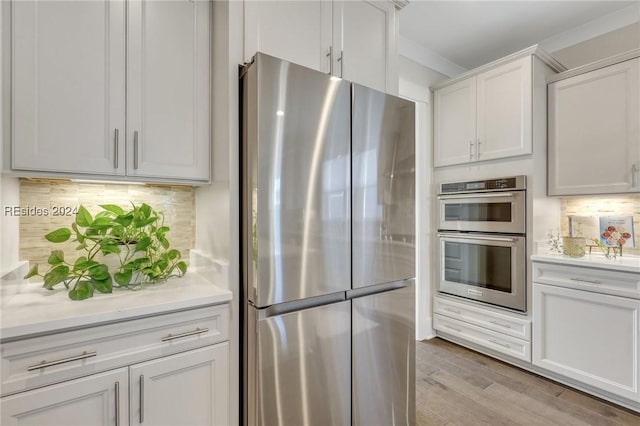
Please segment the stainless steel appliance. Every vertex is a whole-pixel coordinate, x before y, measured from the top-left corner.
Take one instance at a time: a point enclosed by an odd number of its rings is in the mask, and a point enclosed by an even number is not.
[[[414,104],[410,102],[259,53],[242,73],[242,156],[243,360],[243,423],[250,425],[405,425],[414,423],[415,386],[414,359],[415,195]]]
[[[441,184],[438,197],[439,207],[439,223],[440,277],[439,292],[476,300],[519,311],[526,312],[526,176],[515,177]]]

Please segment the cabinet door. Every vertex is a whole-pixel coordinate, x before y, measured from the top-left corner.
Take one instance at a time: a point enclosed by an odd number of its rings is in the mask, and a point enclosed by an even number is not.
[[[383,92],[390,92],[393,86],[391,72],[392,65],[396,62],[395,35],[395,9],[391,2],[358,1],[333,1],[333,24],[334,74],[346,79]]]
[[[639,66],[640,58],[614,65],[553,83],[548,86],[549,142],[549,195],[569,195],[636,192],[640,192],[640,153]]]
[[[2,398],[0,403],[1,411],[1,425],[6,426],[64,426],[68,425],[87,426],[126,424],[128,411],[128,372],[126,368],[122,368],[104,373],[94,375]]]
[[[128,2],[128,45],[127,175],[205,181],[209,180],[210,160],[210,37],[211,6],[209,1],[165,1],[133,0]]]
[[[15,0],[12,4],[12,95],[11,99],[12,121],[12,165],[13,169],[72,173],[124,174],[125,76],[125,8],[123,2],[96,1],[27,2]]]
[[[523,58],[477,75],[476,79],[477,85],[477,160],[487,160],[528,154],[532,154],[532,56]]]
[[[323,72],[330,72],[331,20],[332,5],[330,1],[313,0],[281,1],[244,1],[245,36],[244,41],[244,53],[245,61],[249,62],[258,51],[301,65]]]
[[[227,425],[229,421],[228,405],[229,381],[228,356],[228,342],[218,344],[130,366],[131,385],[130,390],[130,424],[165,425],[169,426],[178,425]]]
[[[640,401],[639,383],[640,379],[640,344],[639,340],[640,320],[640,300],[626,298],[539,284],[534,284],[533,297],[533,364],[614,394],[636,401]]]
[[[476,102],[476,81],[475,76],[434,91],[434,167],[466,163],[475,160]]]

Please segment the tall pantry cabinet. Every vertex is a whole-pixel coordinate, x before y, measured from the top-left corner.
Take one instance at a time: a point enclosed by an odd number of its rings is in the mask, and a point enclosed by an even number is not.
[[[259,51],[385,92],[393,94],[397,92],[397,40],[396,11],[393,2],[360,0],[344,1],[311,0],[295,1],[261,1],[249,0],[244,2],[245,24],[244,31],[244,59],[248,62]]]
[[[10,3],[12,54],[11,108],[12,112],[12,169],[52,175],[91,175],[103,178],[124,177],[135,179],[205,182],[209,180],[210,158],[210,40],[211,4],[206,1],[132,1],[31,2],[15,1]]]

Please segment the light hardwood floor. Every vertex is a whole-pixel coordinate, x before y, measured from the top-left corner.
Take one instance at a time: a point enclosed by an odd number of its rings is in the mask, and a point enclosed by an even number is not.
[[[416,385],[416,408],[417,426],[437,425],[627,425],[640,426],[640,415],[578,391],[441,339],[437,338],[417,343]]]

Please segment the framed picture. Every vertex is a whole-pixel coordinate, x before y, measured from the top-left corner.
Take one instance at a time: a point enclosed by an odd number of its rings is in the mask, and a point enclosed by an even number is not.
[[[600,240],[606,247],[612,247],[635,248],[635,239],[632,216],[602,216],[599,221],[600,227]]]

